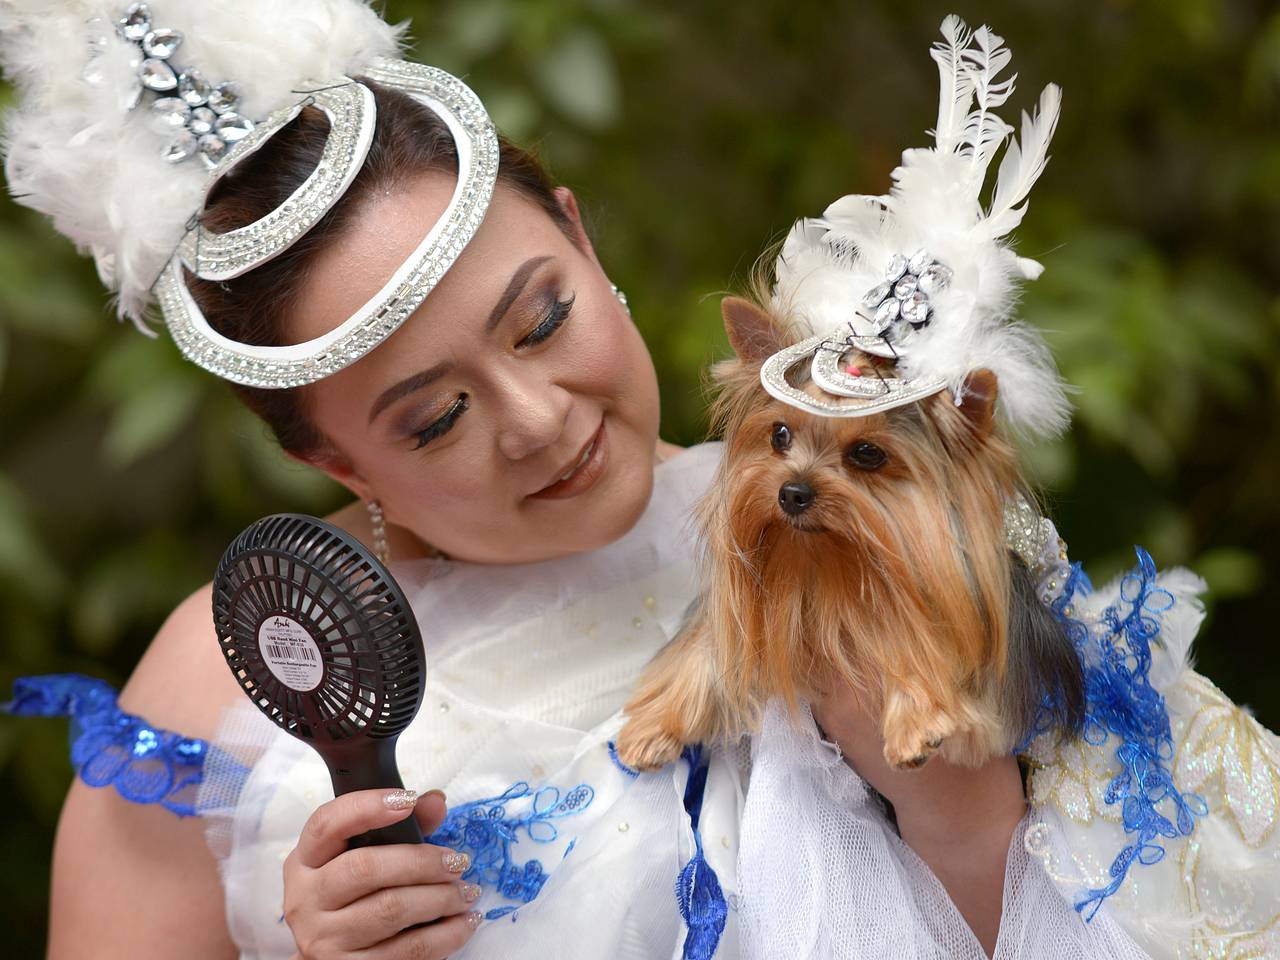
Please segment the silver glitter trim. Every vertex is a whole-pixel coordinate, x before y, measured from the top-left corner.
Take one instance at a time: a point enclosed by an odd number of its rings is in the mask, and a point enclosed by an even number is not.
[[[268,389],[292,388],[320,380],[353,363],[395,331],[416,310],[473,237],[484,216],[496,182],[499,155],[497,135],[481,102],[463,82],[438,68],[403,61],[380,59],[363,72],[371,79],[416,95],[467,138],[457,146],[465,161],[446,219],[434,225],[418,255],[404,265],[378,296],[337,329],[306,343],[288,346],[256,346],[233,341],[214,332],[196,306],[186,285],[182,255],[176,254],[156,285],[156,297],[175,341],[183,355],[206,370],[232,382]],[[342,135],[336,124],[330,135]]]
[[[833,363],[838,362],[841,351],[829,348],[833,341],[826,337],[815,336],[778,352],[765,361],[760,370],[761,385],[774,398],[815,415],[827,417],[862,417],[912,403],[945,389],[945,382],[938,380],[907,380],[898,378],[845,378],[851,383],[865,379],[869,386],[859,388],[859,394],[842,394],[839,401],[821,396],[815,397],[793,386],[786,378],[787,372],[798,363],[810,358],[813,367],[817,365],[815,355],[830,354]]]
[[[1004,527],[1007,546],[1021,558],[1028,569],[1035,573],[1041,564],[1046,545],[1055,536],[1052,524],[1037,511],[1022,495],[1018,494],[1006,503],[1004,514]]]
[[[1067,585],[1072,569],[1065,543],[1058,534],[1052,521],[1040,515],[1037,509],[1019,493],[1006,503],[1004,514],[1005,544],[1023,560],[1036,584],[1037,595],[1044,604],[1051,604],[1060,598]],[[1070,613],[1069,606],[1065,612]]]
[[[203,279],[218,281],[235,278],[276,257],[297,242],[335,205],[361,169],[372,141],[377,109],[371,90],[353,81],[334,87],[317,90],[300,103],[274,113],[241,140],[212,171],[210,187],[265,144],[276,133],[299,115],[304,107],[312,104],[324,112],[330,121],[330,133],[316,168],[285,203],[257,222],[219,235],[197,224],[183,238],[178,254],[194,274]]]

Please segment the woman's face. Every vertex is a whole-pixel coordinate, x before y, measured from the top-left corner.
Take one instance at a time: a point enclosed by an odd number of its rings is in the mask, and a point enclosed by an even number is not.
[[[309,387],[312,416],[338,452],[313,462],[363,499],[379,499],[389,520],[452,556],[479,562],[529,562],[596,548],[624,534],[638,519],[651,493],[659,416],[656,376],[647,348],[604,274],[585,235],[571,194],[562,188],[557,195],[576,228],[571,240],[538,205],[500,183],[477,234],[414,315],[384,342],[354,364]],[[299,341],[319,336],[347,318],[378,291],[442,214],[453,187],[452,178],[430,173],[368,202],[356,224],[321,256],[290,319],[290,338]]]

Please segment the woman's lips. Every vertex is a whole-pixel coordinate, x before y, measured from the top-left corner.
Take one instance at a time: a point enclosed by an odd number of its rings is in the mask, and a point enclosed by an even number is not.
[[[603,421],[589,445],[586,459],[582,462],[565,478],[529,495],[529,499],[564,499],[578,496],[593,486],[606,469],[608,456],[607,433]]]

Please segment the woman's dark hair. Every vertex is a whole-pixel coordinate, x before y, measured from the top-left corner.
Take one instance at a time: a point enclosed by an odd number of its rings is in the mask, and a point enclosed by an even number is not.
[[[285,344],[285,321],[318,253],[343,234],[368,198],[431,170],[457,175],[457,151],[448,127],[433,111],[401,91],[360,79],[374,94],[377,110],[375,131],[366,161],[349,189],[317,224],[290,249],[247,274],[227,282],[213,282],[187,276],[193,296],[213,328],[231,339],[255,345]],[[315,107],[308,107],[215,187],[200,222],[214,232],[225,232],[257,221],[284,203],[318,165],[329,130],[328,118]],[[305,388],[266,389],[230,384],[239,398],[271,428],[282,449],[301,457],[328,449],[331,443],[312,421]],[[572,223],[553,195],[554,184],[536,156],[500,138],[498,179],[542,207],[566,235],[572,236]]]

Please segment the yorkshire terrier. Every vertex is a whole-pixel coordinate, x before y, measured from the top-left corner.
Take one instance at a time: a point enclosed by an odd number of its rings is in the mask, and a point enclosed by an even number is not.
[[[886,761],[897,770],[920,767],[936,752],[951,762],[974,766],[1017,747],[1046,703],[1059,730],[1078,731],[1083,716],[1083,677],[1077,652],[1053,614],[1040,602],[1027,566],[1006,544],[1003,515],[1010,496],[1028,493],[1013,450],[994,421],[997,379],[988,369],[971,372],[958,401],[947,391],[880,413],[856,417],[818,417],[774,399],[760,385],[761,362],[787,345],[785,320],[745,299],[730,297],[721,306],[734,357],[714,366],[711,377],[719,389],[712,416],[726,447],[720,474],[699,510],[707,545],[704,593],[688,623],[648,667],[625,709],[627,720],[616,745],[622,762],[647,770],[677,759],[684,745],[739,736],[756,728],[764,702],[780,694],[794,711],[798,701],[850,690],[881,723]],[[850,351],[840,361],[867,376],[893,376],[893,361]],[[793,385],[812,393],[819,388],[807,381]]]

